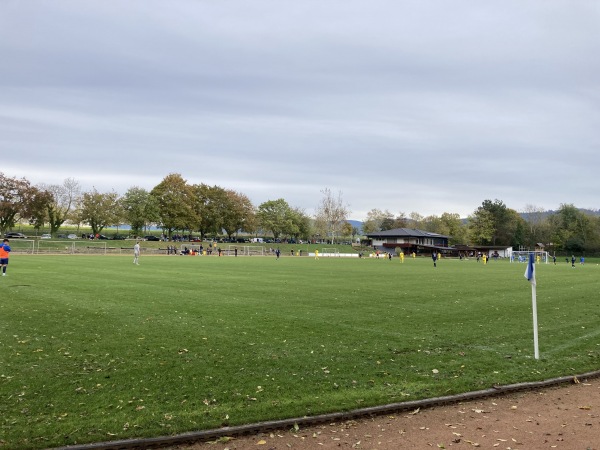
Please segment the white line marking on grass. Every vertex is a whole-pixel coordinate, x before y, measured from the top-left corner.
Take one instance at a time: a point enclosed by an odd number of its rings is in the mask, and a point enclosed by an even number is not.
[[[599,329],[573,339],[570,341],[562,345],[553,347],[553,348],[544,351],[544,353],[549,354],[556,353],[571,347],[575,346],[575,342],[582,340],[585,340],[589,338],[596,337],[600,334],[600,329]]]

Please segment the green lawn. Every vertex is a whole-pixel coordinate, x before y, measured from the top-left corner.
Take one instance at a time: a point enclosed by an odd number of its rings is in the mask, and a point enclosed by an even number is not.
[[[140,266],[132,265],[132,256],[12,256],[7,277],[0,277],[0,445],[4,448],[44,448],[79,443],[154,436],[267,420],[302,416],[463,392],[503,384],[575,374],[600,368],[600,268],[594,260],[574,269],[565,263],[537,266],[540,360],[534,360],[530,285],[523,276],[525,265],[491,261],[487,266],[473,261],[441,260],[435,270],[429,258],[393,260],[291,257],[142,257]]]

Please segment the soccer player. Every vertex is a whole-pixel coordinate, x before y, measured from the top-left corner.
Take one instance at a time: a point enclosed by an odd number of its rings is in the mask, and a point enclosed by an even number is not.
[[[403,251],[400,252],[400,258],[402,264],[404,262],[404,258],[405,256]]]
[[[319,258],[319,252],[317,248],[315,251],[315,260],[318,260]]]
[[[3,241],[2,245],[0,247],[0,266],[2,269],[2,276],[6,276],[7,264],[8,266],[9,258],[9,254],[11,251],[11,249],[9,245],[9,240],[5,238]]]
[[[140,248],[139,241],[136,241],[136,243],[134,246],[134,259],[133,263],[137,265],[139,265],[139,262],[138,262],[140,254]]]

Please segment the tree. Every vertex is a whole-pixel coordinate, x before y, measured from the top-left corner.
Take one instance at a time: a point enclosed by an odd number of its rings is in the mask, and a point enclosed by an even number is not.
[[[297,239],[301,238],[308,239],[311,234],[311,221],[310,217],[305,214],[304,210],[297,208],[292,208],[289,212],[290,218],[293,228],[290,232],[290,235]]]
[[[331,242],[334,243],[336,237],[340,232],[343,225],[346,222],[349,211],[348,207],[344,204],[341,191],[339,192],[336,198],[328,187],[321,191],[323,196],[319,205],[317,208],[315,217],[318,222],[324,224],[327,236],[331,238]]]
[[[348,237],[351,242],[353,239],[353,227],[350,222],[345,222],[342,227],[342,231],[341,229],[342,234],[344,237]]]
[[[186,180],[179,174],[169,174],[156,186],[152,189],[151,194],[155,199],[158,207],[158,214],[161,225],[167,232],[170,239],[174,230],[191,230],[198,221],[197,215],[195,214],[193,206],[194,201],[192,188],[188,185]]]
[[[359,228],[355,227],[352,227],[352,240],[353,242],[360,233],[360,232]]]
[[[49,194],[31,185],[29,181],[24,178],[20,179],[7,177],[0,171],[0,234],[15,226],[16,222],[19,220],[27,219],[38,228],[43,225],[45,216],[45,208],[49,198]]]
[[[80,184],[74,178],[66,178],[62,185],[41,185],[41,189],[50,192],[51,200],[47,205],[47,218],[49,222],[51,235],[58,231],[65,221],[72,217],[75,208],[80,198]]]
[[[423,223],[425,218],[420,214],[416,212],[411,212],[408,219],[406,219],[407,224],[412,228],[416,229],[420,229],[423,227]]]
[[[303,209],[295,208],[294,211],[294,219],[298,228],[298,234],[296,237],[300,238],[307,239],[312,235],[312,220],[306,214]]]
[[[444,212],[440,218],[442,226],[442,234],[449,236],[449,245],[462,244],[466,244],[468,240],[468,231],[458,213],[450,213]]]
[[[538,232],[544,221],[544,217],[545,209],[531,204],[527,204],[523,210],[523,215],[525,216],[525,220],[528,225],[528,229],[532,244],[535,243]]]
[[[47,217],[47,209],[48,205],[52,200],[52,196],[50,192],[41,190],[33,186],[35,193],[31,200],[29,210],[27,214],[29,222],[38,231],[45,225]]]
[[[382,213],[379,209],[371,209],[367,214],[366,218],[363,222],[362,227],[364,233],[367,234],[378,232],[382,229],[380,228],[381,222],[380,218]]]
[[[422,229],[434,233],[450,237],[448,241],[449,245],[460,244],[464,244],[468,242],[468,230],[461,219],[459,214],[445,212],[440,216],[432,215],[419,219]],[[478,230],[474,233],[476,234],[481,230]]]
[[[474,212],[473,217],[481,215],[486,217],[482,221],[489,221],[487,231],[491,234],[487,242],[479,242],[480,244],[497,245],[512,245],[514,242],[515,231],[519,222],[523,220],[516,211],[510,209],[501,201],[497,199],[494,201],[488,200],[484,200],[481,206]]]
[[[470,240],[472,243],[480,245],[488,245],[490,244],[494,234],[494,223],[492,213],[486,210],[480,210],[468,218],[468,225]]]
[[[158,208],[156,197],[153,196],[145,189],[135,186],[128,189],[122,198],[120,202],[124,211],[124,220],[131,226],[132,232],[136,237],[144,233],[143,232],[151,223],[155,223],[159,221]]]
[[[292,209],[284,199],[281,198],[277,200],[270,200],[259,205],[257,213],[257,218],[260,225],[263,229],[271,232],[275,239],[279,239],[283,234],[293,232],[292,225]]]
[[[551,219],[553,231],[552,232],[552,238],[555,243],[564,250],[570,253],[578,253],[587,250],[590,238],[594,232],[594,223],[588,215],[576,207],[572,204],[561,204],[558,211],[553,215]]]
[[[398,228],[396,225],[396,220],[390,212],[389,215],[384,217],[381,223],[381,231],[385,231],[395,229],[393,228]],[[385,213],[388,213],[387,209]]]
[[[246,195],[232,190],[226,190],[224,200],[225,200],[224,207],[221,212],[222,217],[223,227],[230,239],[236,233],[240,230],[248,232],[252,232],[255,225],[255,212],[253,204]]]
[[[223,228],[223,218],[222,213],[227,206],[227,194],[226,190],[218,186],[209,186],[205,184],[201,184],[192,186],[193,203],[192,204],[196,220],[194,229],[199,231],[202,239],[209,234],[219,234]]]
[[[400,212],[396,217],[388,210],[382,211],[378,209],[372,209],[367,213],[367,217],[362,226],[363,233],[368,234],[381,231],[389,230],[397,228],[401,228],[406,226],[406,219],[403,212]]]
[[[79,210],[79,220],[90,225],[93,234],[98,234],[106,227],[114,224],[118,222],[120,209],[118,195],[116,192],[104,193],[100,193],[95,188],[91,191],[83,194]]]
[[[431,215],[426,217],[422,219],[421,225],[421,229],[431,232],[441,234],[445,234],[445,230],[443,224],[443,223],[439,217],[435,215]]]

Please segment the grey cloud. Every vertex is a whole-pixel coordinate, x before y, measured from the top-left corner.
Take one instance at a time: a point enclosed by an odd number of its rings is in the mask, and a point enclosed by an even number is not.
[[[3,172],[52,178],[71,176],[102,189],[122,191],[135,184],[150,188],[171,171],[195,181],[243,190],[255,203],[281,197],[302,208],[313,209],[324,186],[343,191],[358,219],[372,208],[437,215],[445,211],[469,214],[486,198],[498,198],[517,210],[528,203],[555,208],[561,201],[594,208],[595,169],[600,161],[598,149],[600,46],[600,7],[585,1],[514,1],[430,3],[381,0],[283,3],[274,1],[232,2],[186,1],[58,2],[9,2],[0,7],[0,93],[0,153],[5,154]],[[542,180],[524,193],[522,180],[532,173]],[[31,156],[26,160],[12,155],[14,150]]]

